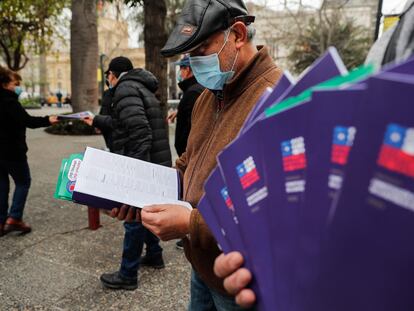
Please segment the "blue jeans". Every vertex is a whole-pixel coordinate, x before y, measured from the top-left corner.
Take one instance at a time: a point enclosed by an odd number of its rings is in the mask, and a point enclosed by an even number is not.
[[[188,311],[239,311],[243,310],[246,311],[250,310],[252,311],[256,309],[254,308],[244,309],[235,303],[235,299],[229,296],[225,296],[214,290],[209,288],[201,279],[196,272],[192,269],[191,282],[191,294],[189,306]]]
[[[144,242],[146,245],[146,254],[150,256],[162,255],[162,249],[159,244],[159,239],[140,223],[136,222],[124,222],[125,233],[124,237],[122,258],[120,270],[120,274],[123,278],[130,279],[137,279],[137,274],[139,267],[139,260],[141,256]]]
[[[18,161],[0,160],[0,223],[5,223],[8,216],[20,221],[23,216],[23,212],[25,205],[31,182],[30,172],[27,160],[25,161]],[[16,187],[14,193],[11,207],[9,212],[9,203],[8,203],[10,187],[9,174],[13,179]]]

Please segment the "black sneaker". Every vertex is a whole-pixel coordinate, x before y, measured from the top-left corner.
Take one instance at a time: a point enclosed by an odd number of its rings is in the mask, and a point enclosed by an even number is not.
[[[182,239],[176,242],[176,248],[182,250],[184,249],[184,244]]]
[[[137,279],[133,280],[126,279],[121,276],[118,271],[117,272],[111,273],[106,273],[101,275],[100,280],[103,286],[110,289],[118,289],[133,290],[137,289],[138,285]]]
[[[140,265],[143,266],[151,267],[157,269],[161,269],[165,267],[165,266],[162,255],[163,254],[151,255],[146,254],[146,255],[141,257],[140,260]]]

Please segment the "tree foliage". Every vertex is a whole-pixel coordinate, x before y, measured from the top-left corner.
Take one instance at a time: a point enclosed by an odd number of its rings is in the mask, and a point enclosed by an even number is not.
[[[296,73],[300,73],[310,65],[320,56],[324,53],[329,46],[335,46],[348,69],[355,68],[363,63],[372,42],[370,35],[365,28],[358,26],[351,20],[344,17],[340,10],[329,12],[329,14],[325,12],[320,12],[319,16],[310,19],[302,34],[298,35],[292,46],[288,59],[292,65],[293,69]]]
[[[29,62],[28,52],[39,52],[41,48],[49,45],[52,37],[55,25],[59,22],[58,18],[62,11],[68,4],[68,0],[0,0],[0,54],[9,68],[15,71],[22,69]]]
[[[145,68],[154,74],[159,81],[159,88],[156,94],[159,96],[164,114],[168,113],[167,112],[168,84],[167,73],[168,60],[161,56],[160,51],[164,45],[168,38],[168,35],[174,25],[183,5],[186,0],[124,0],[124,3],[132,7],[142,6],[143,10],[141,14],[138,12],[137,17],[137,21],[141,23],[144,27]]]

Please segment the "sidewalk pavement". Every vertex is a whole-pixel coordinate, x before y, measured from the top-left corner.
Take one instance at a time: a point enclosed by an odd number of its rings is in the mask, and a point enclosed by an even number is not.
[[[33,232],[23,237],[10,234],[0,239],[0,310],[71,310],[186,310],[189,297],[190,267],[182,251],[175,249],[175,241],[162,242],[166,268],[159,270],[143,267],[139,271],[139,287],[136,291],[111,290],[103,289],[98,278],[102,273],[116,271],[119,267],[122,249],[123,231],[123,223],[101,214],[102,227],[96,231],[90,231],[87,227],[87,211],[85,207],[68,202],[54,200],[53,194],[61,159],[69,154],[82,151],[87,146],[99,148],[105,146],[101,136],[60,136],[47,134],[43,129],[27,130],[27,138],[29,149],[28,157],[32,176],[32,184],[26,206],[24,219],[33,227]],[[38,110],[28,110],[30,115],[41,115],[61,113],[68,109],[45,108]],[[170,127],[170,142],[173,131]]]

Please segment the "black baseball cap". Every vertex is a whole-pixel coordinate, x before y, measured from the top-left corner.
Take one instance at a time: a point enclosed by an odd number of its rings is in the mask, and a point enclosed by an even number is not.
[[[242,0],[188,0],[184,6],[174,28],[161,52],[163,56],[168,57],[187,52],[196,47],[217,31],[226,29],[236,22],[241,21],[247,25],[254,22],[255,17],[248,14],[247,8]]]
[[[120,56],[112,59],[107,70],[106,69],[105,74],[108,74],[109,71],[115,72],[119,73],[126,72],[133,69],[133,66],[131,60],[126,57]]]

